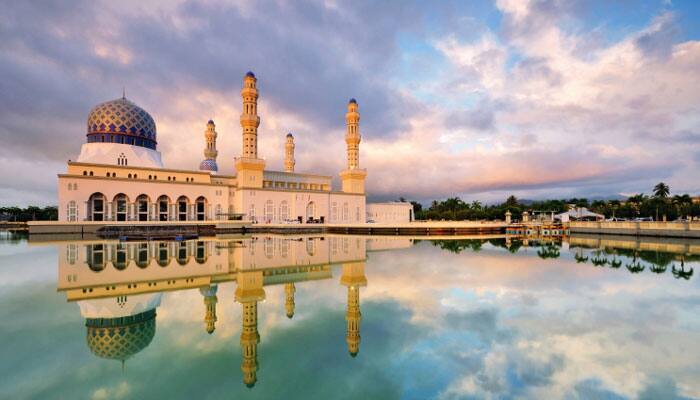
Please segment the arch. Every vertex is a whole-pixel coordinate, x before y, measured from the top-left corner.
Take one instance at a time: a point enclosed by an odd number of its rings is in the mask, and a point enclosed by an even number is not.
[[[314,218],[316,209],[315,204],[312,200],[307,204],[306,209],[306,221],[313,220]]]
[[[273,220],[274,216],[274,204],[272,200],[267,200],[265,204],[265,210],[264,208],[265,216],[265,222],[270,224]]]
[[[115,253],[115,257],[113,260],[113,266],[118,270],[125,270],[128,265],[128,258],[127,247],[125,243],[120,243],[116,245]]]
[[[170,259],[170,253],[168,243],[162,242],[158,244],[158,251],[157,262],[161,267],[165,267],[169,265],[171,260]]]
[[[137,221],[149,221],[149,213],[148,213],[150,201],[150,197],[145,194],[140,194],[136,199],[136,205]]]
[[[116,194],[113,200],[113,204],[116,221],[127,221],[129,212],[128,213],[128,209],[129,197],[122,193]]]
[[[146,268],[149,264],[149,248],[148,243],[139,243],[136,256],[136,265],[142,269]]]
[[[306,251],[309,256],[314,256],[314,255],[316,251],[316,243],[314,239],[312,238],[307,238],[306,245]]]
[[[178,264],[182,266],[186,265],[189,260],[188,242],[182,241],[178,243],[177,256],[177,260]]]
[[[207,260],[206,243],[203,241],[198,241],[196,244],[196,248],[195,259],[198,264],[204,264]]]
[[[342,208],[342,218],[343,222],[347,222],[349,218],[349,207],[347,202],[344,202]]]
[[[196,199],[195,207],[196,217],[197,221],[202,221],[206,220],[207,199],[205,197],[201,196]]]
[[[279,218],[280,222],[284,222],[288,220],[289,218],[289,206],[287,201],[283,200],[280,204],[279,211]]]
[[[105,221],[105,197],[101,192],[97,192],[92,194],[89,198],[88,203],[88,219],[92,221]]]
[[[92,245],[86,245],[87,255],[87,262],[90,269],[95,272],[99,272],[105,269],[105,250],[103,244],[96,244]]]
[[[161,221],[167,221],[169,220],[168,211],[170,203],[170,199],[169,197],[165,195],[161,195],[158,199],[158,220]]]
[[[187,221],[188,219],[188,210],[190,202],[188,198],[185,195],[181,196],[177,199],[177,212],[178,220],[181,221]]]

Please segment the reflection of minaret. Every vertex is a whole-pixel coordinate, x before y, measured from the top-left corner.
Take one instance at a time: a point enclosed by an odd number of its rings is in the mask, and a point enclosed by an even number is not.
[[[294,315],[295,307],[295,291],[296,291],[294,283],[285,283],[285,294],[286,298],[285,300],[286,316],[291,319]]]
[[[356,263],[349,263],[343,264],[342,269],[341,284],[347,287],[347,293],[348,299],[347,303],[346,318],[347,325],[346,329],[346,341],[350,355],[354,357],[358,354],[360,342],[360,326],[361,318],[359,293],[361,287],[367,285],[367,281],[364,271],[365,262],[358,262]]]
[[[201,288],[200,292],[204,297],[204,303],[206,308],[206,312],[204,320],[206,325],[206,331],[211,335],[215,329],[215,324],[217,320],[216,312],[216,308],[217,300],[216,294],[218,286],[216,285],[212,285],[205,288]]]
[[[257,380],[257,371],[258,367],[257,356],[257,345],[260,341],[260,337],[257,329],[257,302],[265,299],[265,293],[262,287],[263,282],[262,271],[246,272],[240,271],[237,278],[238,286],[236,290],[236,300],[241,303],[243,307],[242,314],[242,329],[240,337],[240,342],[243,360],[242,359],[241,369],[243,373],[243,381],[247,387],[252,388],[255,384]]]

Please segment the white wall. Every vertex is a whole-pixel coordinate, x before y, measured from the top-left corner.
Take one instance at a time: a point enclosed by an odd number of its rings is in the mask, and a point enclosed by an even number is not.
[[[367,204],[367,220],[372,220],[378,223],[409,222],[413,220],[413,207],[410,203],[402,202],[391,202],[389,203],[373,203]]]

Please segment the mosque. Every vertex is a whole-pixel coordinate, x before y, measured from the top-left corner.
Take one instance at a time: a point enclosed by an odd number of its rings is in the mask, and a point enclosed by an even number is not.
[[[345,135],[347,168],[340,172],[341,190],[332,190],[332,176],[295,172],[294,139],[292,133],[286,134],[284,171],[267,170],[265,159],[260,157],[258,150],[258,130],[261,120],[257,113],[259,95],[256,76],[250,71],[244,77],[241,93],[243,105],[240,121],[242,132],[242,154],[234,160],[236,176],[219,175],[216,141],[218,135],[214,121],[209,120],[204,131],[204,159],[196,170],[166,169],[157,148],[156,124],[150,114],[125,97],[99,104],[90,111],[87,121],[87,142],[83,144],[77,160],[68,162],[66,174],[58,174],[59,221],[70,222],[95,221],[125,222],[134,221],[207,221],[239,219],[260,223],[316,222],[327,223],[364,223],[368,219],[365,189],[366,170],[361,168],[359,157],[361,136],[359,126],[360,116],[357,100],[351,99],[347,106]],[[389,215],[399,214],[407,221],[412,218],[408,203],[387,203],[380,208]],[[371,218],[379,223],[381,216],[374,212]]]

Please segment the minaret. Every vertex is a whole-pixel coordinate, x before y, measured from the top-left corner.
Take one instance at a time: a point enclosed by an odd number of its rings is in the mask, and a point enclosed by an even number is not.
[[[208,120],[207,127],[204,133],[205,139],[205,144],[204,155],[205,159],[200,163],[199,169],[205,171],[218,172],[218,167],[216,160],[218,153],[216,146],[216,142],[217,134],[213,120]]]
[[[216,305],[218,300],[216,294],[218,286],[216,285],[211,285],[208,287],[200,289],[200,293],[204,296],[204,302],[206,309],[206,313],[204,319],[207,333],[212,334],[215,329],[215,324],[217,320],[216,311]]]
[[[265,299],[265,293],[262,287],[263,281],[262,271],[239,271],[236,279],[238,284],[235,294],[236,300],[242,304],[242,328],[240,338],[240,342],[242,353],[242,357],[241,370],[243,374],[243,382],[247,387],[251,388],[256,384],[258,367],[257,356],[257,348],[260,338],[257,328],[257,302]]]
[[[289,132],[286,136],[285,153],[285,172],[294,172],[295,163],[294,154],[295,147],[293,134]]]
[[[291,319],[294,315],[295,309],[295,291],[296,291],[294,283],[285,283],[285,302],[286,316]]]
[[[346,341],[349,353],[352,357],[356,357],[359,351],[360,339],[361,341],[360,332],[361,315],[360,308],[360,297],[359,299],[360,287],[367,286],[367,280],[364,271],[365,262],[358,262],[354,263],[347,263],[342,265],[342,269],[341,284],[347,287],[346,333]]]
[[[249,71],[244,78],[241,93],[243,104],[243,108],[240,118],[240,122],[242,129],[242,155],[234,161],[237,172],[238,188],[261,188],[263,185],[263,172],[265,164],[264,160],[258,158],[257,145],[257,130],[260,124],[260,118],[257,114],[257,107],[258,91],[256,86],[257,80],[254,74]]]
[[[354,98],[348,102],[348,110],[346,114],[346,134],[345,138],[347,146],[347,170],[359,169],[359,145],[361,140],[361,136],[359,130],[359,124],[360,116],[358,110],[358,104]]]
[[[365,187],[366,170],[360,168],[359,159],[359,146],[361,139],[359,127],[360,113],[359,115],[357,102],[354,98],[349,100],[346,116],[346,132],[345,139],[347,146],[347,169],[340,173],[342,184],[342,191],[348,193],[365,194]],[[363,209],[361,215],[365,215]],[[365,221],[356,221],[360,223]]]
[[[243,87],[241,91],[241,95],[243,100],[243,110],[240,118],[240,122],[243,133],[243,142],[242,153],[244,158],[248,158],[257,159],[257,130],[261,121],[257,113],[257,107],[258,91],[256,86],[257,80],[253,73],[250,70],[244,77]]]

